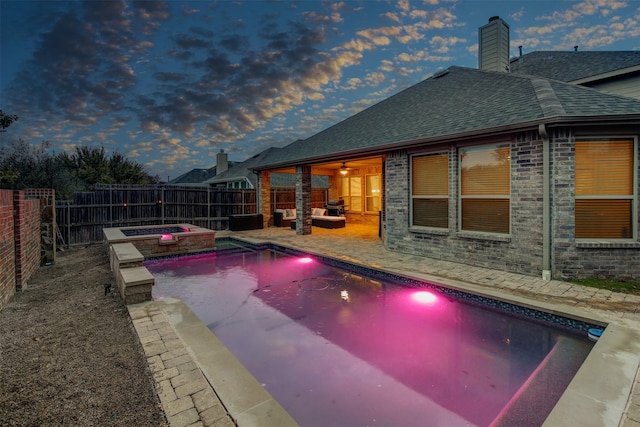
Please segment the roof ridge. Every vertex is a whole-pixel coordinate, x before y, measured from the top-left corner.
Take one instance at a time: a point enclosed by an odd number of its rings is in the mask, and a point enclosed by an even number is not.
[[[566,115],[566,111],[557,97],[548,79],[538,78],[532,78],[531,83],[544,116],[545,117],[559,116]]]

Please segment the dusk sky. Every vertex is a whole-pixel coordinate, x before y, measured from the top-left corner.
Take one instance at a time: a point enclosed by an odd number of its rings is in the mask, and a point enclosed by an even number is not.
[[[516,56],[521,44],[525,53],[542,50],[611,50],[640,50],[640,2],[599,0],[573,1],[451,1],[447,0],[353,1],[94,1],[54,1],[0,0],[0,109],[20,119],[0,136],[0,145],[18,137],[35,145],[50,140],[54,151],[73,150],[74,145],[103,146],[108,152],[116,151],[145,166],[148,172],[163,179],[173,178],[193,168],[208,168],[215,165],[215,154],[224,148],[232,161],[241,161],[272,146],[280,147],[312,135],[452,65],[477,68],[478,29],[496,14],[510,24],[511,56]]]

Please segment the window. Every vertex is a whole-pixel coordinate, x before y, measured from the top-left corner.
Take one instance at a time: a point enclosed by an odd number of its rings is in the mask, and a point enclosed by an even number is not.
[[[366,211],[371,212],[377,212],[381,210],[381,179],[380,175],[366,175]]]
[[[227,182],[227,188],[236,189],[245,189],[247,188],[247,184],[246,181],[231,181]]]
[[[448,228],[449,204],[448,178],[449,158],[448,154],[432,154],[434,155],[414,156],[411,160],[411,226],[443,228]]]
[[[497,146],[486,146],[460,149],[460,166],[461,230],[466,231],[472,231],[492,233],[509,234],[510,230],[510,150],[508,145],[501,145]]]
[[[351,212],[362,212],[362,178],[359,176],[352,176],[348,177],[340,177],[339,188],[339,196],[344,200],[345,208]]]
[[[588,140],[576,141],[575,154],[575,238],[629,239],[633,237],[634,190],[636,186],[634,182],[634,139],[607,139],[605,140]]]

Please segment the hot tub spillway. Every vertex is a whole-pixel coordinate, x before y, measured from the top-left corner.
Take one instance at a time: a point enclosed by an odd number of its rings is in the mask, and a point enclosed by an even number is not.
[[[143,264],[145,258],[193,254],[215,250],[215,231],[189,224],[170,224],[168,225],[110,228],[103,228],[104,241],[108,244],[108,250],[111,268],[114,273],[116,284],[126,305],[151,300],[151,289],[154,284],[154,279]]]

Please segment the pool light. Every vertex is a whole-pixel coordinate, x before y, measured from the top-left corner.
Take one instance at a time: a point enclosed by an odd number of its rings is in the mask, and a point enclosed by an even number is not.
[[[341,295],[341,299],[347,302],[348,302],[350,298],[347,290],[341,290],[340,295]]]
[[[437,299],[436,295],[431,292],[427,291],[418,291],[414,293],[413,292],[412,299],[416,302],[417,302],[421,304],[429,305],[433,305],[437,300]]]
[[[298,258],[300,263],[306,264],[311,262],[314,260],[310,257],[300,257],[302,258]]]

